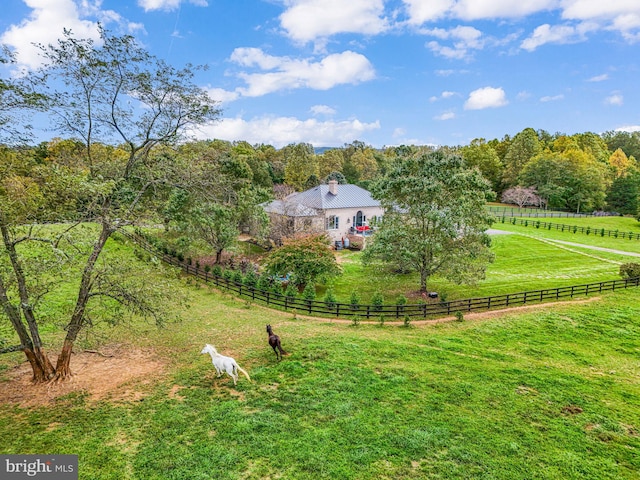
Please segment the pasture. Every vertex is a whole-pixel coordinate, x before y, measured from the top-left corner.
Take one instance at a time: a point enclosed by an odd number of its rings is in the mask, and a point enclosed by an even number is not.
[[[637,479],[640,466],[640,289],[632,289],[585,300],[464,316],[464,321],[413,322],[409,329],[394,323],[379,324],[307,318],[252,305],[183,277],[167,277],[158,269],[169,290],[186,294],[190,308],[178,311],[180,319],[161,328],[136,320],[111,329],[103,325],[77,345],[76,376],[69,384],[37,389],[15,378],[23,357],[18,353],[0,356],[0,443],[3,453],[78,453],[81,479],[386,479],[434,478]],[[577,253],[530,236],[501,235],[493,240],[498,259],[479,288],[486,292],[519,291],[561,281],[580,283],[582,278],[606,279],[618,276],[615,262],[630,260],[620,255],[581,248]],[[252,384],[241,375],[236,387],[227,375],[217,379],[209,356],[199,354],[206,342],[233,358],[251,375]],[[289,355],[279,362],[267,342],[265,324],[271,324]],[[51,327],[44,338],[54,352],[59,346],[60,334]],[[118,251],[136,261],[127,245],[116,245]],[[352,283],[366,285],[362,277]],[[531,228],[517,232],[530,235]]]

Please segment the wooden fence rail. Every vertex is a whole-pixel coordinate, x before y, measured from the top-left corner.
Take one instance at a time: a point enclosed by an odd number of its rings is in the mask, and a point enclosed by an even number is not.
[[[161,252],[143,238],[124,229],[118,231],[130,239],[139,246],[168,264],[181,268],[185,272],[219,288],[236,293],[240,298],[278,308],[303,314],[334,317],[359,317],[364,319],[429,317],[434,318],[453,315],[457,312],[466,312],[483,311],[575,297],[640,286],[640,277],[605,281],[601,282],[522,292],[493,296],[427,303],[398,305],[357,305],[306,300],[298,297],[289,297],[281,293],[265,291],[222,277],[180,261],[172,256]]]
[[[502,216],[497,216],[497,223],[509,223],[515,225],[519,225],[527,227],[532,227],[540,229],[553,230],[570,233],[579,233],[603,237],[609,237],[634,240],[640,240],[640,234],[632,232],[627,232],[616,230],[612,230],[601,228],[596,228],[572,225],[568,225],[559,223],[553,223],[544,221]]]

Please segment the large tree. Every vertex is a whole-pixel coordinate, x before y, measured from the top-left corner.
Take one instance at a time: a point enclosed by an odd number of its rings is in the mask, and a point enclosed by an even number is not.
[[[571,148],[560,153],[552,152],[544,152],[532,159],[524,168],[520,175],[520,183],[525,186],[535,187],[538,193],[546,202],[549,208],[562,209],[567,209],[579,212],[603,208],[606,189],[608,185],[607,176],[607,166],[593,158],[592,154]]]
[[[269,253],[264,262],[265,271],[270,274],[285,276],[292,274],[294,283],[303,287],[309,283],[326,280],[339,274],[341,270],[330,247],[329,239],[323,234],[301,234],[284,240],[282,246]]]
[[[490,181],[492,188],[496,193],[501,192],[502,188],[502,177],[504,168],[494,148],[483,139],[474,139],[469,146],[462,147],[461,153],[465,160],[466,164],[470,167],[477,167],[486,179]]]
[[[517,184],[520,173],[525,166],[531,159],[542,151],[542,147],[539,140],[538,134],[531,128],[526,128],[515,136],[511,142],[504,158],[504,169],[503,178],[506,188]]]
[[[75,305],[65,328],[67,334],[53,371],[47,359],[30,359],[36,380],[45,380],[52,377],[62,379],[69,376],[72,349],[79,333],[90,322],[89,313],[90,303],[110,289],[103,280],[109,263],[100,263],[101,254],[111,236],[121,226],[135,222],[145,210],[145,203],[170,183],[176,172],[176,166],[171,155],[152,155],[155,149],[180,142],[193,127],[218,118],[219,110],[204,90],[195,85],[193,66],[178,70],[151,55],[130,36],[114,36],[101,28],[99,42],[75,38],[69,30],[56,45],[41,46],[46,65],[34,78],[52,89],[50,94],[54,101],[50,109],[56,126],[64,132],[80,139],[84,145],[84,156],[73,166],[85,175],[84,182],[92,200],[78,203],[83,209],[75,215],[78,220],[91,220],[98,225],[76,282],[78,286]],[[21,296],[19,304],[25,318],[29,315],[30,298],[22,296],[27,290],[27,280],[19,274],[24,260],[13,256],[18,240],[22,241],[22,236],[10,235],[2,238],[10,259],[14,275],[5,278],[16,282]],[[117,143],[124,152],[122,156],[102,155],[100,145]],[[11,216],[4,216],[7,231],[19,229],[19,225],[11,222]],[[27,319],[32,339],[37,331],[37,321]],[[128,296],[112,294],[112,298],[126,305]],[[11,309],[15,318],[15,303],[3,304],[5,313]],[[0,291],[0,303],[5,301]]]
[[[467,169],[461,156],[436,151],[419,157],[399,158],[384,176],[371,187],[374,198],[380,200],[385,212],[382,223],[363,255],[365,263],[377,260],[418,272],[420,276],[420,292],[426,292],[429,278],[438,273],[457,283],[472,283],[483,277],[487,264],[494,259],[490,247],[490,239],[486,232],[492,222],[492,216],[487,213],[486,199],[491,193],[490,185],[477,169]]]

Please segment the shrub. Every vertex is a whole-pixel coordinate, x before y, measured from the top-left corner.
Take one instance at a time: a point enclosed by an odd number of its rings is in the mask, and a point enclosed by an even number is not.
[[[289,300],[296,298],[298,295],[298,291],[296,286],[291,282],[289,282],[285,290],[284,294]]]
[[[460,322],[464,321],[464,315],[462,311],[456,311],[455,314],[456,320]]]
[[[335,308],[337,304],[337,300],[334,293],[333,289],[329,288],[326,292],[324,299],[324,301],[327,305],[331,309]]]
[[[315,300],[316,296],[316,291],[315,286],[312,282],[308,282],[310,283],[307,283],[302,294],[302,296],[308,303],[309,304]]]
[[[405,315],[404,318],[403,322],[403,326],[406,328],[408,328],[410,327],[411,319],[409,316],[410,315]]]
[[[360,303],[360,296],[358,292],[354,290],[351,294],[350,299],[350,305],[352,310],[358,310]]]
[[[381,311],[384,303],[384,298],[381,292],[377,291],[376,291],[372,297],[371,302],[374,311]]]
[[[396,303],[399,312],[403,312],[404,311],[404,307],[407,303],[407,299],[404,295],[400,295],[397,300]]]
[[[354,315],[352,318],[352,323],[355,327],[359,326],[361,320],[359,315]]]
[[[625,263],[620,266],[619,272],[621,277],[625,279],[632,278],[640,277],[640,264],[636,263]]]
[[[234,281],[239,284],[243,284],[244,282],[244,277],[241,270],[235,270],[232,277],[233,281]]]
[[[269,290],[270,286],[270,282],[267,275],[263,274],[264,275],[257,276],[256,288],[261,291],[265,292]]]
[[[253,270],[249,270],[246,275],[244,281],[245,285],[252,287],[255,287],[257,284],[259,279],[257,274]]]

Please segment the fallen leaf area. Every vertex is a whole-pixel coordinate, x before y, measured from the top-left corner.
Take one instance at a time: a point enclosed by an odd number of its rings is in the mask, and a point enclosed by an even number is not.
[[[156,359],[152,352],[118,347],[107,348],[99,351],[81,351],[72,355],[71,364],[72,377],[64,381],[51,382],[44,384],[33,384],[31,380],[32,374],[30,364],[26,361],[17,367],[3,373],[7,380],[0,383],[0,403],[9,403],[18,404],[23,407],[28,407],[52,404],[73,395],[85,395],[91,402],[106,399],[112,401],[136,401],[144,396],[144,386],[152,384],[164,370],[165,365]],[[55,366],[55,355],[51,355],[51,359]]]

